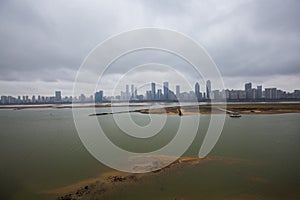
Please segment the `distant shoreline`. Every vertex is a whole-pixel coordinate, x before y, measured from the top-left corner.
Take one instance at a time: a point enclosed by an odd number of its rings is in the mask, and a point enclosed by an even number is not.
[[[296,113],[300,113],[300,103],[294,104],[281,104],[275,103],[277,104],[229,104],[225,105],[225,104],[216,105],[210,104],[212,105],[200,105],[184,106],[180,107],[177,106],[159,109],[148,109],[140,110],[139,113],[150,114],[160,114],[179,115],[179,108],[181,109],[182,115],[203,114],[224,114],[222,113],[230,114],[236,112],[242,114],[273,114]]]
[[[137,109],[130,112],[138,112],[144,114],[158,114],[179,115],[179,108],[183,115],[202,114],[218,114],[225,113],[229,114],[232,112],[237,112],[241,114],[272,114],[295,113],[300,113],[300,103],[291,103],[286,102],[282,103],[242,103],[216,104],[193,105],[173,106],[163,108],[145,109]],[[40,105],[30,106],[26,105],[10,106],[0,106],[0,111],[5,109],[10,110],[37,109],[61,109],[84,108],[100,108],[121,107],[125,107],[129,105],[115,105],[109,104],[97,105],[87,105],[81,104],[73,106],[69,105],[54,104],[52,105]],[[146,105],[133,104],[128,107],[140,107]]]

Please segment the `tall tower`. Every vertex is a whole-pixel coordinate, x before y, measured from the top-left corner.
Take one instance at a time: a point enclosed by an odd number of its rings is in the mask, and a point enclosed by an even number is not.
[[[160,89],[158,89],[157,94],[157,100],[162,100],[163,98],[162,99],[163,94],[162,96],[162,90]]]
[[[163,91],[164,99],[167,100],[169,99],[169,86],[168,82],[164,82],[163,85]]]
[[[60,102],[61,100],[61,91],[55,91],[55,100],[56,102]]]
[[[134,85],[132,83],[131,85],[131,89],[130,98],[131,100],[135,99]]]
[[[95,93],[95,97],[94,98],[95,102],[102,102],[103,100],[103,91],[101,90]]]
[[[179,99],[180,93],[180,86],[178,85],[176,85],[176,93],[177,99]]]
[[[261,86],[257,86],[257,97],[258,99],[262,98],[262,86],[260,85]]]
[[[130,95],[129,90],[129,86],[130,85],[126,84],[125,98],[125,100],[129,100]]]
[[[208,80],[206,82],[206,95],[207,99],[211,99],[211,82],[212,81]]]
[[[156,98],[156,86],[154,82],[152,82],[151,85],[151,100],[155,100]]]
[[[200,100],[200,86],[198,82],[196,82],[195,87],[195,94],[198,101]]]
[[[251,94],[252,90],[252,83],[250,82],[245,84],[246,99],[251,99],[252,97],[252,92]]]

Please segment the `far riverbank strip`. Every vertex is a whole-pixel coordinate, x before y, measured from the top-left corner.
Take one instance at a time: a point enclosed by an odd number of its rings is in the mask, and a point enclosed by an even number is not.
[[[233,112],[237,112],[241,114],[272,114],[295,113],[300,113],[300,102],[298,103],[254,103],[218,104],[192,105],[185,105],[181,106],[173,105],[175,106],[168,105],[163,105],[159,108],[151,108],[151,105],[149,103],[149,109],[147,108],[140,109],[137,107],[145,107],[145,105],[140,105],[136,104],[130,105],[118,105],[116,106],[112,104],[98,105],[79,105],[75,106],[69,105],[55,105],[57,104],[49,105],[30,105],[4,106],[0,106],[0,109],[11,109],[15,110],[32,109],[59,109],[82,108],[93,108],[91,107],[99,108],[122,107],[136,107],[137,109],[130,110],[129,112],[137,112],[145,114],[163,114],[178,115],[181,111],[183,115],[198,114],[219,114],[225,112],[229,114]],[[116,114],[114,113],[105,113],[108,114]],[[93,115],[98,115],[97,113]]]
[[[148,109],[138,110],[138,112],[146,114],[177,114],[178,116],[180,109],[183,115],[199,114],[219,114],[223,113],[230,114],[235,112],[242,114],[273,114],[296,113],[300,113],[300,103],[288,104],[284,103],[262,104],[254,104],[220,104],[198,105],[182,106],[180,107],[178,106],[162,108],[154,109]]]

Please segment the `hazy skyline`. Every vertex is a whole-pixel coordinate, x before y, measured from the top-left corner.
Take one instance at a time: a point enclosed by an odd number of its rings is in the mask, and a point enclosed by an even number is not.
[[[275,87],[289,91],[299,89],[300,61],[299,55],[300,49],[300,28],[298,24],[300,3],[296,0],[235,1],[174,1],[169,0],[165,1],[83,1],[34,1],[29,0],[25,1],[0,1],[0,42],[0,80],[1,88],[0,93],[4,95],[33,94],[49,95],[56,90],[62,90],[65,95],[71,95],[74,80],[78,69],[84,59],[95,46],[107,38],[120,32],[143,27],[156,27],[172,29],[183,33],[191,37],[204,46],[217,65],[224,79],[225,88],[239,89],[243,88],[245,82],[252,82],[253,86]],[[177,69],[185,76],[195,82],[199,80],[191,75],[184,64],[173,57],[169,59],[168,55],[158,54],[151,52],[144,52],[142,62],[160,61],[171,65],[177,65]],[[159,83],[167,81],[176,83],[167,71],[143,71],[154,78],[153,81]],[[101,86],[104,90],[121,77],[117,63],[115,68],[107,72],[105,81]],[[137,54],[123,60],[122,65],[132,65],[141,64],[135,60],[142,55]],[[126,82],[138,84],[144,80],[140,76],[132,75]],[[149,56],[145,58],[145,54]]]

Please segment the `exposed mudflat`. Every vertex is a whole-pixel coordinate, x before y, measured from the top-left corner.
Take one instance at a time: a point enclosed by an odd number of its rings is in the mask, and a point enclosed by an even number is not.
[[[159,176],[163,173],[170,172],[178,170],[187,170],[191,167],[195,167],[202,164],[206,162],[222,162],[228,164],[242,163],[247,164],[251,164],[252,162],[248,160],[235,159],[233,158],[216,157],[198,158],[184,157],[178,159],[167,167],[148,173],[128,173],[116,171],[105,173],[100,176],[93,179],[86,180],[67,186],[47,191],[43,191],[43,193],[52,195],[57,196],[57,199],[62,200],[92,199],[102,199],[105,195],[115,191],[115,189],[126,185],[133,187],[140,184],[145,180],[150,177]],[[166,156],[159,156],[155,158],[163,162],[167,161],[164,159],[170,159]],[[157,161],[155,164],[159,164]]]

